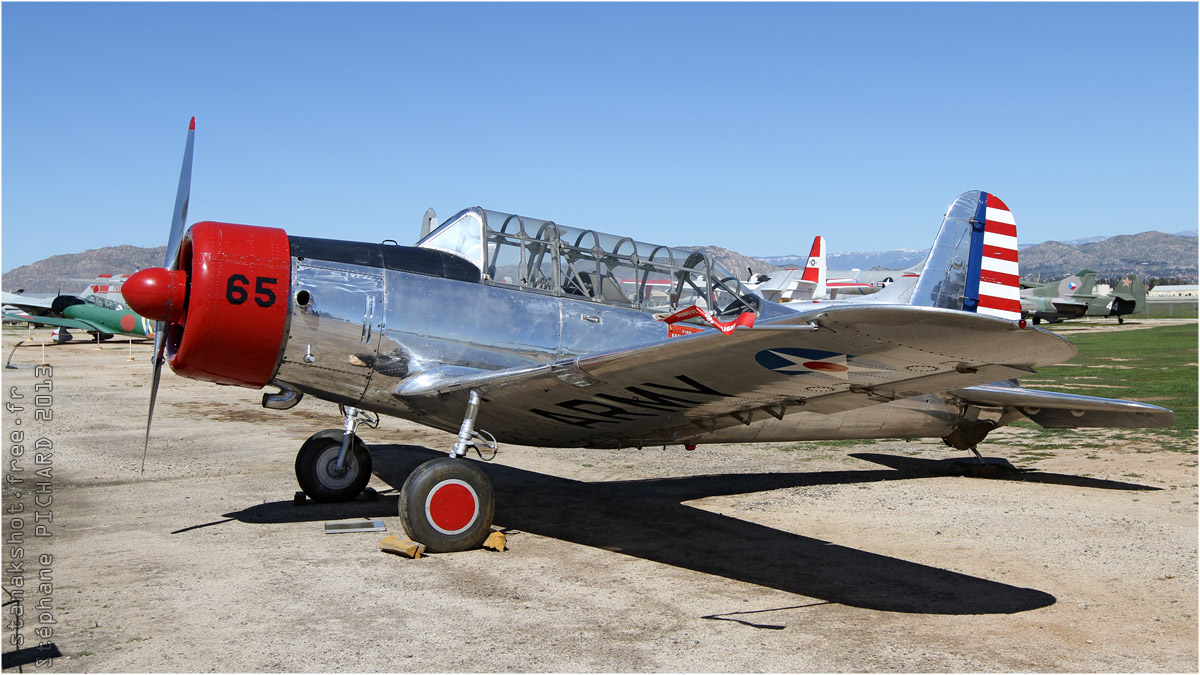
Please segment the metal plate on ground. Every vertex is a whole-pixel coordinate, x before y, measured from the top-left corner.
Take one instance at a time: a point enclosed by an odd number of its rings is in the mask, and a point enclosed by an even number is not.
[[[325,523],[325,533],[329,534],[357,532],[381,532],[386,531],[386,527],[384,523],[381,519],[376,519],[356,518],[347,520],[335,521],[329,521]]]

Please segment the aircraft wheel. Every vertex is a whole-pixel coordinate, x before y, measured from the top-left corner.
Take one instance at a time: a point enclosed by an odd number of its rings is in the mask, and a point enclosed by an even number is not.
[[[339,429],[329,429],[314,434],[302,446],[297,456],[295,468],[299,485],[307,496],[317,502],[343,502],[352,500],[361,493],[370,479],[372,463],[370,454],[366,446],[357,436],[353,437],[351,446],[342,471],[336,469],[337,458],[340,451],[344,432]]]
[[[1119,324],[1123,325],[1124,321],[1123,317],[1122,316],[1118,316],[1117,319]]]
[[[402,486],[399,499],[399,514],[402,526],[410,538],[425,545],[430,552],[451,552],[468,550],[480,546],[490,532],[494,511],[494,495],[491,482],[483,471],[473,461],[446,457],[425,462],[416,468]]]

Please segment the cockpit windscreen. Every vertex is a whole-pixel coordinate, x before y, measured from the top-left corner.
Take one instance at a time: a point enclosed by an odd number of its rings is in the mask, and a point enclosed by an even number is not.
[[[702,253],[646,243],[589,230],[558,225],[552,222],[482,209],[474,208],[458,213],[417,244],[457,254],[480,267],[485,282],[657,312],[667,312],[695,305],[721,318],[761,309],[761,298],[746,290],[735,276]]]

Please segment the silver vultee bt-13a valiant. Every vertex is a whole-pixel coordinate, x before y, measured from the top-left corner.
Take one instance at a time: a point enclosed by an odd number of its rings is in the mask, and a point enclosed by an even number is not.
[[[371,475],[371,452],[356,434],[359,423],[383,413],[459,434],[447,457],[420,464],[402,485],[399,516],[409,536],[437,552],[477,547],[490,531],[494,501],[491,482],[467,451],[504,442],[547,447],[621,448],[651,445],[842,439],[935,437],[958,449],[973,450],[991,429],[1025,418],[1048,427],[1162,427],[1174,424],[1170,410],[1135,402],[1023,389],[1015,379],[1075,356],[1071,342],[1021,321],[1015,223],[1003,201],[983,191],[966,192],[952,202],[917,282],[847,302],[774,304],[746,290],[736,277],[704,254],[473,207],[438,224],[427,212],[423,235],[415,246],[289,236],[283,229],[204,221],[185,229],[194,136],[192,119],[164,267],[140,271],[122,289],[131,308],[158,323],[150,407],[152,417],[163,361],[184,377],[268,390],[262,405],[285,410],[307,394],[344,406],[345,427],[317,432],[300,447],[295,468],[301,489],[315,501],[347,501],[361,494]]]

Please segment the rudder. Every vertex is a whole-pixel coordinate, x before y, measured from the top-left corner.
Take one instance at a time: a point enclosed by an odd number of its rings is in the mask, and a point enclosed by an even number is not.
[[[828,299],[825,257],[825,242],[823,236],[816,236],[813,242],[809,257],[801,278],[797,283],[797,290],[803,300],[819,300]]]
[[[970,191],[961,195],[951,204],[910,300],[910,304],[940,307],[984,314],[1014,321],[1020,319],[1020,283],[1015,220],[1005,203],[994,195],[981,191]]]

